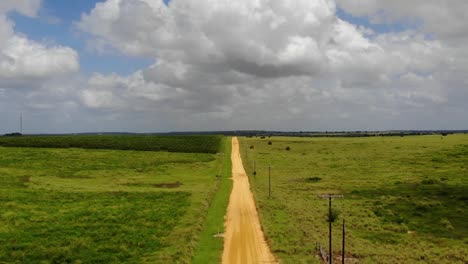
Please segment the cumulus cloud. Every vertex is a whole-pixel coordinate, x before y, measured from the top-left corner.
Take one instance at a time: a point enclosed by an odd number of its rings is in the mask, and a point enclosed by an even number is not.
[[[52,103],[45,97],[52,94],[56,103],[69,115],[66,120],[78,120],[91,129],[143,131],[154,130],[265,129],[302,130],[367,129],[462,128],[468,100],[468,53],[466,49],[468,24],[464,18],[467,8],[464,0],[453,0],[450,5],[436,0],[395,1],[311,0],[171,0],[168,6],[160,0],[108,0],[98,3],[76,23],[75,27],[84,35],[89,47],[99,53],[117,53],[131,57],[154,59],[154,64],[128,75],[94,73],[85,78],[77,77],[65,87],[61,84],[68,74],[79,70],[78,55],[72,49],[58,46],[52,47],[32,41],[14,32],[14,26],[5,14],[14,10],[24,15],[34,16],[41,1],[2,1],[0,12],[0,83],[8,83],[9,87],[18,86],[18,80],[41,79],[35,92],[29,94],[29,99],[37,102],[29,106],[48,111]],[[344,20],[337,15],[339,9],[354,16],[370,18],[370,28]],[[381,32],[372,25],[398,23],[408,26],[389,32]],[[0,100],[20,94],[0,87]]]
[[[76,74],[79,70],[79,56],[77,52],[70,48],[57,45],[48,45],[29,39],[26,35],[16,32],[14,23],[8,16],[13,12],[36,19],[41,6],[41,0],[1,0],[0,5],[0,117],[1,122],[0,133],[11,132],[11,128],[17,127],[17,117],[20,112],[25,112],[25,127],[29,132],[41,130],[46,131],[57,127],[56,123],[66,120],[70,123],[70,114],[77,111],[79,105],[74,94],[78,82]],[[34,121],[28,119],[34,117]]]
[[[54,77],[54,76],[78,71],[79,68],[78,55],[73,49],[65,47],[50,47],[31,41],[24,37],[18,36],[13,36],[6,41],[1,52],[0,63],[0,78],[5,79],[14,79],[35,78]]]
[[[363,53],[372,46],[352,25],[347,25],[335,17],[335,5],[333,1],[293,1],[287,4],[273,1],[196,1],[172,1],[169,8],[160,1],[132,1],[110,0],[100,4],[89,14],[83,16],[78,28],[92,35],[91,43],[99,50],[103,47],[112,47],[127,55],[136,56],[153,56],[158,63],[142,72],[146,81],[161,82],[175,87],[195,89],[224,85],[241,84],[256,78],[279,78],[283,77],[317,75],[327,70],[331,59],[341,63],[340,57],[331,58],[331,50],[338,49],[347,55],[351,52]],[[137,21],[128,21],[134,17],[138,17]],[[335,30],[339,36],[334,36]]]
[[[70,48],[58,46],[49,46],[33,41],[22,35],[15,32],[13,22],[8,19],[7,14],[13,10],[21,14],[32,17],[36,15],[42,1],[36,0],[5,0],[0,3],[0,84],[6,88],[8,82],[15,81],[24,82],[29,79],[48,78],[79,71],[79,60],[77,52]]]
[[[92,41],[97,49],[111,46],[128,55],[141,56],[153,56],[168,62],[178,61],[210,67],[217,65],[247,74],[266,77],[275,77],[279,75],[306,74],[320,70],[320,64],[324,58],[322,50],[329,40],[327,31],[332,28],[336,19],[334,15],[335,7],[333,1],[292,1],[296,4],[276,3],[272,1],[230,1],[224,0],[215,2],[209,1],[172,1],[169,8],[160,1],[132,1],[110,0],[96,5],[95,9],[88,15],[83,16],[78,28],[96,37]]]
[[[41,4],[42,0],[2,0],[0,3],[0,14],[4,14],[9,12],[11,11],[15,11],[23,15],[27,16],[32,17],[36,16]]]
[[[397,116],[404,120],[406,112],[424,109],[428,112],[435,111],[453,101],[452,96],[464,88],[461,73],[466,73],[466,54],[455,47],[445,38],[429,37],[431,32],[447,38],[460,33],[468,23],[458,19],[456,28],[446,29],[438,28],[441,19],[457,20],[461,13],[453,6],[447,7],[438,1],[415,1],[411,3],[396,1],[366,1],[300,0],[284,1],[262,0],[202,0],[172,0],[168,7],[160,0],[109,0],[98,4],[76,24],[77,28],[88,34],[89,45],[102,53],[111,49],[129,56],[155,58],[155,64],[130,76],[94,75],[81,97],[85,105],[93,109],[121,109],[118,111],[165,111],[180,112],[179,120],[197,120],[201,123],[213,120],[242,128],[321,128],[307,125],[308,120],[324,125],[340,122],[342,128],[366,125],[365,120],[379,128],[379,119],[393,120]],[[387,23],[393,21],[417,21],[425,25],[421,30],[411,26],[402,32],[381,33],[340,19],[337,15],[338,6],[353,15],[370,17],[376,23]],[[462,1],[456,1],[462,10],[466,4]],[[442,7],[430,16],[430,11]],[[259,121],[259,116],[265,117],[265,122]]]
[[[142,74],[139,72],[127,77],[122,77],[115,74],[108,75],[96,74],[91,77],[88,82],[87,89],[82,92],[82,99],[85,105],[92,108],[98,108],[122,110],[131,109],[138,111],[140,109],[145,111],[145,101],[157,103],[163,103],[167,104],[169,99],[183,96],[184,92],[182,89],[174,89],[166,85],[144,81]],[[140,98],[140,103],[136,103]]]

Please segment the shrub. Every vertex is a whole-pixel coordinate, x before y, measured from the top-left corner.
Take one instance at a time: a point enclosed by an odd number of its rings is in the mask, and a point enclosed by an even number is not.
[[[380,208],[377,208],[373,210],[374,214],[378,217],[380,217],[384,216],[384,211],[383,209],[379,207]]]
[[[252,145],[251,144],[250,149],[254,149],[254,146]]]
[[[286,148],[287,151],[290,151],[291,149],[288,145]]]
[[[15,137],[22,136],[22,134],[20,133],[8,133],[10,134],[6,134],[2,136],[9,137]]]
[[[400,216],[396,216],[393,220],[394,222],[401,225],[402,224],[406,222],[407,220],[406,221],[405,217],[398,215]]]
[[[421,184],[426,185],[433,185],[437,183],[438,183],[438,181],[434,179],[424,179],[426,180],[422,180],[421,183]]]
[[[331,214],[327,212],[327,221],[331,221],[332,223],[336,221],[337,219],[338,221],[339,215],[342,213],[338,210],[333,208],[331,210]]]
[[[310,182],[317,182],[322,180],[322,178],[318,177],[309,177],[308,180]]]
[[[440,224],[444,226],[446,229],[453,230],[454,228],[451,223],[447,218],[442,218],[440,222]]]
[[[272,142],[270,141],[269,140],[268,145],[272,145]]]

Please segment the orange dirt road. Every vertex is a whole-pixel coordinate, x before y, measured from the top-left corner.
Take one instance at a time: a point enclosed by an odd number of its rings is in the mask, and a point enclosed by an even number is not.
[[[225,225],[224,246],[224,250],[222,260],[222,264],[237,264],[260,263],[277,263],[269,248],[265,240],[260,224],[255,204],[253,195],[250,189],[249,180],[244,169],[240,155],[238,139],[234,136],[232,139],[232,151],[231,155],[232,163],[233,187],[228,207]]]

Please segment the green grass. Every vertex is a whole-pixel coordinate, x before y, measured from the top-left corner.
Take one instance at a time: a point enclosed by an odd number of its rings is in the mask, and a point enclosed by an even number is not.
[[[23,263],[36,263],[42,260],[52,263],[66,263],[79,262],[88,263],[135,262],[146,254],[160,250],[167,246],[163,239],[168,236],[178,223],[178,219],[184,215],[190,203],[190,194],[186,192],[160,193],[130,193],[126,192],[104,193],[80,193],[27,191],[16,195],[2,196],[0,202],[3,208],[1,216],[3,229],[0,233],[1,249],[0,261]]]
[[[225,141],[224,163],[221,174],[217,192],[216,192],[212,203],[207,215],[206,223],[200,236],[200,241],[199,246],[195,253],[192,263],[196,264],[198,263],[202,264],[209,263],[220,263],[221,261],[224,243],[223,237],[219,236],[220,234],[224,232],[224,218],[228,204],[232,186],[231,176],[232,177],[231,150],[232,148],[230,136]]]
[[[345,199],[334,200],[333,206],[342,213],[334,224],[334,253],[340,253],[341,227],[342,218],[346,219],[348,229],[347,252],[362,263],[468,263],[468,256],[468,206],[468,135],[451,135],[447,137],[433,136],[350,138],[241,138],[241,152],[257,202],[264,231],[274,253],[284,263],[316,263],[315,250],[316,241],[328,246],[327,211],[328,201],[317,198],[320,193],[344,193]],[[268,198],[268,182],[267,167],[272,164],[272,198]],[[253,160],[257,162],[257,175],[253,176]]]
[[[222,136],[203,135],[185,136],[135,136],[125,135],[121,136],[117,135],[103,135],[99,136],[30,136],[8,137],[0,137],[0,146],[7,147],[24,147],[47,148],[73,148],[96,149],[131,150],[148,151],[164,151],[173,152],[196,153],[208,153],[215,154],[220,151],[223,138]]]
[[[0,147],[0,263],[190,263],[199,242],[200,233],[205,225],[206,215],[221,181],[217,178],[222,165],[221,155],[197,153],[183,153],[74,149],[10,148]]]

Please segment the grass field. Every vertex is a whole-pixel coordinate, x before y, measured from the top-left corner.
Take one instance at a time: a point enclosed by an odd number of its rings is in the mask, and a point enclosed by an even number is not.
[[[224,181],[229,176],[222,169],[230,166],[223,161],[225,156],[218,154],[128,151],[116,150],[58,149],[0,147],[0,263],[190,263],[199,246],[203,231],[217,225],[216,221],[207,221],[210,207],[215,201],[220,188],[226,189]]]
[[[357,259],[361,263],[468,263],[468,135],[450,135],[446,137],[436,136],[348,138],[241,138],[241,152],[255,195],[265,233],[274,254],[284,263],[317,263],[315,252],[316,242],[322,243],[328,252],[327,200],[316,198],[319,193],[343,193],[345,198],[333,202],[334,208],[341,212],[334,224],[334,254],[341,253],[341,222],[344,217],[347,223],[347,256]],[[272,197],[268,199],[268,182],[267,167],[270,163],[272,167]],[[256,160],[257,176],[253,176],[253,164]]]
[[[192,262],[194,264],[220,263],[222,256],[224,243],[223,236],[218,236],[224,232],[225,216],[232,188],[232,182],[231,178],[232,172],[231,155],[230,155],[232,147],[231,144],[231,138],[226,138],[225,142],[224,163],[222,167],[223,173],[218,184],[218,188],[213,198],[213,200],[207,214],[205,225],[200,236],[200,240]]]
[[[147,151],[161,151],[191,153],[207,153],[216,154],[219,150],[223,137],[214,135],[167,136],[113,135],[100,135],[98,136],[31,136],[9,137],[0,137],[0,146],[7,147],[24,147],[47,148],[73,148],[96,149],[132,150]]]

